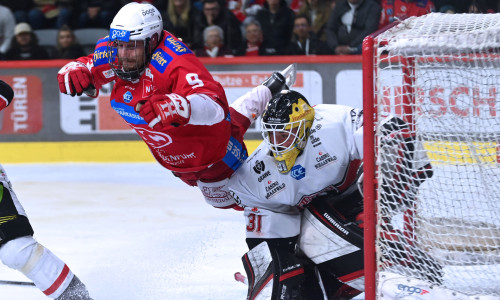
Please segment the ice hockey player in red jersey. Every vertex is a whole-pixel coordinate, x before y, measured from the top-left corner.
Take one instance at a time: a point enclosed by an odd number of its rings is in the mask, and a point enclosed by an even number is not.
[[[110,100],[111,106],[142,138],[158,162],[187,184],[199,187],[208,203],[219,208],[237,207],[226,189],[226,181],[248,156],[242,137],[255,117],[259,115],[275,90],[280,90],[285,84],[283,76],[272,75],[265,85],[258,86],[253,92],[259,94],[259,99],[263,99],[262,103],[254,103],[238,101],[233,107],[229,107],[223,88],[211,75],[189,48],[173,35],[162,29],[162,21],[159,11],[150,4],[129,3],[120,9],[110,26],[110,34],[98,41],[94,53],[67,64],[58,72],[58,79],[60,92],[74,96],[86,92],[94,86],[96,93],[103,84],[115,81]]]
[[[59,300],[91,300],[85,285],[76,277],[65,263],[32,237],[34,232],[25,212],[14,191],[4,169],[0,164],[0,261],[5,265],[22,273],[32,281],[48,297]],[[8,84],[0,79],[0,111],[8,106],[14,98],[14,92]],[[0,294],[2,299],[10,299],[8,295]]]

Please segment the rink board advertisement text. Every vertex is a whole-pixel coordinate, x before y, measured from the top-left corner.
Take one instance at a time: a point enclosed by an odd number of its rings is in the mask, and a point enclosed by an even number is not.
[[[68,134],[104,134],[123,133],[136,134],[111,107],[109,103],[112,85],[108,84],[100,90],[99,97],[95,99],[85,95],[74,97],[63,94],[59,96],[61,110],[60,111],[61,129]],[[272,74],[266,71],[258,72],[219,72],[215,71],[211,73],[217,81],[221,83],[225,90],[229,103],[233,102],[239,97],[258,85]],[[323,98],[322,89],[323,82],[320,74],[315,71],[299,71],[293,88],[303,94],[309,99],[311,99],[311,104],[319,104]],[[254,126],[248,130],[253,133],[258,131]]]
[[[2,76],[0,78],[11,86],[14,90],[15,96],[8,109],[3,110],[0,114],[0,134],[11,134],[15,135],[30,134],[36,134],[42,129],[43,123],[42,118],[43,114],[42,89],[41,80],[36,76],[25,75],[15,76]]]
[[[56,78],[58,70],[69,61],[63,60],[21,62],[0,61],[0,78],[13,85],[16,95],[14,103],[0,113],[0,137],[2,153],[9,153],[7,157],[3,157],[3,162],[44,161],[153,161],[152,157],[142,141],[110,106],[111,84],[104,85],[97,100],[86,96],[74,97],[60,94]],[[217,80],[224,86],[230,104],[253,87],[259,84],[274,71],[283,69],[291,63],[297,63],[298,69],[297,81],[293,88],[304,94],[313,105],[321,103],[341,104],[362,108],[362,83],[361,56],[285,56],[281,57],[231,58],[201,59]],[[496,125],[500,124],[497,94],[500,87],[492,87],[488,90],[479,90],[472,87],[465,88],[457,81],[457,86],[449,90],[440,89],[438,84],[428,90],[427,94],[417,93],[419,101],[423,101],[426,113],[437,114],[444,122],[451,115],[460,115],[464,120],[497,119]],[[466,162],[472,159],[466,147],[459,144],[427,143],[425,147],[436,147],[455,153],[456,160]],[[401,102],[402,89],[392,82],[388,82],[385,86],[397,86],[385,90],[382,102]],[[261,138],[259,130],[259,119],[244,135],[249,144],[256,146]],[[493,162],[498,162],[500,149],[495,149],[487,144],[481,146],[489,155],[487,159]],[[390,75],[390,80],[397,81],[402,79]],[[455,148],[466,149],[461,152],[454,152]],[[500,131],[500,128],[492,127],[492,131]],[[401,105],[395,105],[395,110],[401,109]],[[114,156],[106,156],[111,151]]]

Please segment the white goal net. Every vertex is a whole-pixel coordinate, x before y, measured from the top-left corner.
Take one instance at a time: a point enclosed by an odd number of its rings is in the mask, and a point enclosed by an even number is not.
[[[412,17],[373,37],[373,81],[373,95],[374,135],[371,139],[375,145],[374,174],[376,220],[375,239],[377,285],[382,283],[382,271],[426,281],[429,285],[451,290],[469,296],[483,295],[500,299],[500,14],[445,14],[433,13],[420,17]],[[397,116],[407,124],[387,125],[385,118],[389,114]],[[402,289],[400,295],[410,294],[409,289]],[[432,167],[432,172],[425,166],[428,161]]]

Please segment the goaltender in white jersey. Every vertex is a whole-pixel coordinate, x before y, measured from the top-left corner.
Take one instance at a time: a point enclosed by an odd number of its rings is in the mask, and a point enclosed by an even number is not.
[[[319,105],[311,107],[304,96],[295,91],[284,90],[271,99],[262,117],[262,132],[264,141],[232,176],[228,185],[236,201],[245,210],[247,243],[251,251],[243,256],[243,262],[249,281],[248,299],[323,299],[325,295],[329,299],[349,298],[360,293],[364,288],[362,240],[362,231],[355,219],[362,211],[362,197],[357,188],[357,173],[363,156],[362,139],[362,111],[351,107],[338,105]],[[321,290],[315,269],[320,271],[325,288]],[[328,205],[341,203],[338,212]],[[296,245],[300,245],[300,253],[296,251]],[[354,231],[348,226],[355,227]]]
[[[254,213],[251,209],[269,210],[281,214],[268,219],[264,214],[254,230],[247,231],[247,237],[256,238],[276,238],[289,237],[300,233],[300,210],[309,204],[312,199],[322,193],[328,191],[338,194],[349,192],[356,188],[356,174],[363,155],[362,140],[362,112],[351,107],[339,105],[320,104],[314,107],[315,115],[306,144],[303,151],[296,159],[295,163],[287,173],[281,173],[276,166],[277,162],[270,152],[267,143],[262,143],[245,162],[243,167],[230,178],[230,188],[234,193],[239,204],[246,207],[245,212],[247,216]]]

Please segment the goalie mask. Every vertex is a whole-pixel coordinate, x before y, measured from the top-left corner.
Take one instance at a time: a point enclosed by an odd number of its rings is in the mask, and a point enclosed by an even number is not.
[[[109,40],[107,46],[108,62],[112,69],[119,78],[123,80],[132,81],[139,79],[150,61],[154,50],[157,46],[162,34],[163,26],[161,15],[157,9],[152,5],[133,2],[122,7],[115,16],[110,26]]]
[[[297,158],[303,150],[305,148],[312,124],[314,120],[315,111],[309,104],[305,97],[296,91],[285,90],[273,97],[270,101],[262,117],[261,129],[264,140],[278,163],[278,168],[281,173],[288,173],[294,164]]]

